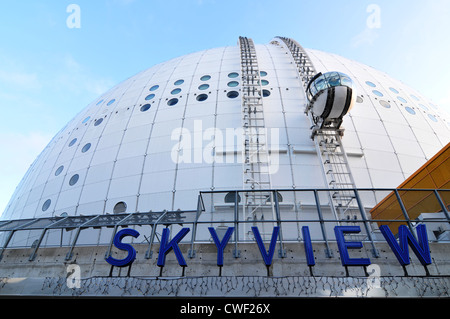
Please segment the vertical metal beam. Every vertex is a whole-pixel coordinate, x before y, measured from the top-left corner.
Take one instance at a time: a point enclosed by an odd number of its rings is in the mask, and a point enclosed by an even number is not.
[[[446,206],[445,205],[438,191],[439,190],[434,189],[434,193],[438,201],[445,216],[449,223],[450,223],[450,218],[449,213]]]
[[[417,240],[417,237],[414,231],[409,217],[407,211],[405,207],[398,191],[398,189],[394,189],[394,192],[396,196],[398,202],[400,206],[402,212],[406,221],[407,221],[408,227],[411,233],[412,233],[416,240]]]
[[[357,189],[353,189],[358,206],[360,211],[361,217],[362,217],[366,233],[371,243],[372,247],[372,253],[375,258],[379,258],[379,253],[377,249],[376,248],[372,235],[371,228],[369,224],[365,210],[363,206],[360,198]]]
[[[286,256],[286,252],[284,248],[283,241],[282,229],[280,212],[279,207],[278,193],[275,189],[272,193],[273,198],[274,196],[275,208],[275,212],[277,221],[277,225],[279,228],[279,240],[280,244],[279,255],[280,258],[285,258]]]
[[[193,224],[193,229],[191,237],[191,247],[188,252],[188,256],[190,259],[195,258],[196,254],[196,252],[194,248],[194,242],[196,237],[197,227],[197,221],[195,221],[191,224]]]
[[[34,249],[32,253],[29,258],[29,261],[33,261],[35,258],[40,245],[43,239],[48,228],[44,228],[40,236],[35,248]]]
[[[156,235],[156,229],[159,222],[167,213],[167,211],[164,211],[158,219],[151,225],[152,229],[152,232],[150,237],[149,246],[145,254],[145,259],[151,259],[152,257],[152,247],[155,235]]]
[[[145,259],[151,259],[152,257],[153,252],[151,251],[153,243],[153,241],[156,231],[157,224],[155,223],[150,225],[152,230],[151,233],[149,241],[149,246],[145,254]]]
[[[15,231],[16,230],[11,230],[8,235],[8,237],[7,237],[0,253],[0,261],[2,260],[4,252],[6,249]]]
[[[69,251],[66,255],[65,260],[68,261],[72,258],[73,254],[73,250],[75,246],[78,239],[80,233],[83,228],[85,228],[86,225],[95,220],[99,218],[102,215],[98,215],[90,219],[84,223],[77,227],[77,230],[74,238],[70,247]]]
[[[193,230],[191,240],[191,248],[188,253],[188,257],[192,259],[193,258],[195,257],[196,253],[194,249],[194,243],[196,236],[197,229],[197,225],[198,219],[202,211],[202,198],[200,193],[198,196],[197,211],[195,220],[193,224]]]
[[[326,233],[325,224],[324,226],[324,221],[320,205],[320,201],[317,192],[317,190],[313,190],[314,195],[315,199],[316,206],[319,217],[320,225],[322,233],[322,236],[325,242],[326,248],[326,255],[328,258],[332,258],[333,256],[331,249],[330,249]]]
[[[73,252],[74,246],[75,246],[79,236],[81,229],[81,225],[79,228],[78,226],[76,233],[69,250],[67,254],[66,253],[65,261],[69,261],[72,257],[73,256]]]
[[[234,211],[234,219],[235,235],[234,233],[235,241],[235,248],[233,253],[235,258],[239,258],[240,256],[240,251],[238,250],[239,230],[239,202],[238,198],[239,194],[236,190],[235,192]]]

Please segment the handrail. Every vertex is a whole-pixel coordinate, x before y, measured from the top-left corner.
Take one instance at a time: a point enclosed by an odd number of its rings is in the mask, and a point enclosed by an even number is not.
[[[74,216],[69,216],[62,218],[49,217],[19,220],[11,220],[0,224],[0,232],[8,232],[0,253],[0,260],[7,247],[13,234],[18,231],[43,230],[39,239],[39,244],[34,246],[32,257],[36,255],[37,248],[46,246],[41,244],[44,235],[48,230],[63,229],[69,231],[76,230],[75,240],[68,246],[70,250],[67,256],[66,260],[70,259],[79,234],[82,229],[93,227],[97,228],[108,227],[114,227],[114,231],[125,222],[127,226],[148,225],[152,227],[149,251],[156,235],[156,228],[160,225],[167,227],[174,225],[192,225],[194,229],[190,240],[191,250],[190,258],[195,258],[194,243],[207,241],[204,234],[198,235],[197,227],[204,225],[233,225],[236,229],[234,234],[235,250],[235,257],[239,257],[237,242],[246,242],[250,239],[240,236],[239,225],[267,223],[281,227],[289,223],[318,223],[320,227],[319,235],[313,240],[325,242],[326,246],[327,256],[332,257],[326,225],[342,223],[355,224],[359,223],[366,228],[361,241],[372,243],[374,257],[378,256],[374,244],[373,234],[377,231],[376,224],[397,223],[406,224],[411,230],[419,224],[435,223],[450,224],[447,202],[442,199],[442,192],[450,192],[450,189],[361,188],[349,189],[355,192],[355,196],[359,199],[362,192],[390,192],[389,196],[393,194],[401,211],[403,218],[373,218],[367,215],[368,209],[359,204],[355,209],[359,210],[360,214],[358,218],[346,220],[333,218],[325,218],[323,211],[328,205],[320,203],[319,192],[329,192],[329,189],[313,188],[303,189],[272,189],[273,194],[282,193],[310,193],[313,201],[312,206],[316,208],[317,217],[299,218],[291,218],[284,216],[283,203],[278,202],[278,196],[274,194],[276,213],[272,219],[258,220],[245,220],[239,217],[242,211],[238,208],[244,204],[236,200],[229,208],[232,218],[220,219],[221,213],[213,211],[207,211],[211,205],[205,205],[206,197],[217,198],[218,203],[224,200],[223,196],[230,192],[237,194],[242,191],[248,194],[249,190],[230,190],[200,191],[198,197],[198,206],[196,210],[184,210],[140,213],[140,212],[110,215]],[[429,192],[436,197],[435,206],[439,208],[433,212],[443,214],[437,218],[422,220],[410,218],[407,208],[402,200],[402,196],[410,192],[425,192]],[[294,240],[286,238],[291,234],[279,233],[280,253],[282,255],[285,242]],[[201,218],[204,213],[211,214],[210,220],[202,220]],[[151,254],[148,250],[145,258],[151,258]],[[254,190],[253,192],[267,192],[267,190]],[[14,224],[14,228],[6,226]]]

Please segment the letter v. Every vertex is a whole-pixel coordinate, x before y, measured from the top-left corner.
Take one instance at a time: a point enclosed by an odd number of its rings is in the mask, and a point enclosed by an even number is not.
[[[273,231],[268,253],[266,250],[263,242],[261,236],[257,227],[252,227],[252,230],[254,234],[255,238],[266,266],[270,266],[272,262],[273,256],[278,235],[279,231],[279,226],[274,226]]]

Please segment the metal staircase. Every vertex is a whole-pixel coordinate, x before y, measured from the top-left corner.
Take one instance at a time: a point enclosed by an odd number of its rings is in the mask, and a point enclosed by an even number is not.
[[[358,202],[352,189],[356,188],[348,162],[348,158],[343,147],[341,138],[344,130],[338,126],[320,127],[309,110],[308,105],[305,106],[305,113],[310,118],[312,133],[311,137],[315,143],[315,147],[321,163],[324,180],[328,188],[331,189],[329,196],[332,211],[337,219],[346,220],[350,220],[359,216]],[[299,75],[305,90],[311,80],[317,73],[310,59],[305,51],[295,40],[283,37],[277,37],[274,42],[279,42],[277,39],[281,40],[290,52],[296,64]]]
[[[266,128],[264,119],[263,98],[261,85],[260,74],[254,43],[251,39],[244,37],[239,37],[239,41],[241,60],[242,92],[242,110],[243,146],[242,156],[243,166],[243,189],[254,190],[258,192],[252,192],[244,193],[243,211],[245,220],[253,220],[255,225],[258,220],[271,219],[275,219],[274,202],[273,193],[271,192],[270,163]],[[261,233],[263,239],[268,237],[265,235],[271,235],[272,229],[267,229],[268,223],[262,223],[261,227],[265,226]],[[246,223],[245,234],[251,236],[250,224]]]

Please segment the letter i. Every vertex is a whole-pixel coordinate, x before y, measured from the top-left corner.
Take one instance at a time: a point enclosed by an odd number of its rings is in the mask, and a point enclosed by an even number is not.
[[[315,264],[314,254],[313,251],[310,234],[308,226],[303,226],[302,228],[302,232],[304,241],[304,245],[307,259],[307,262],[308,266],[314,266]]]

